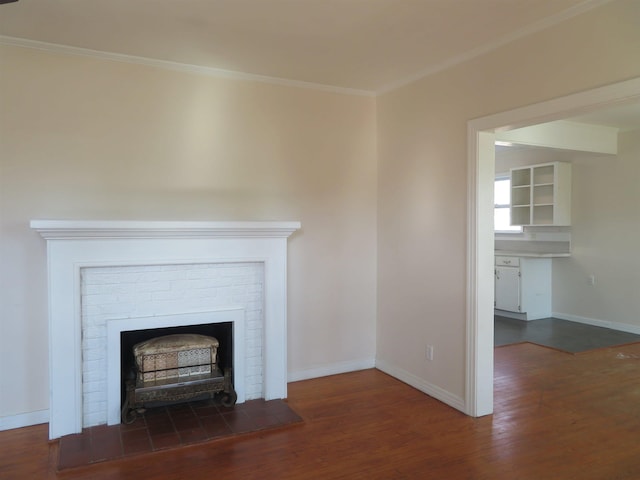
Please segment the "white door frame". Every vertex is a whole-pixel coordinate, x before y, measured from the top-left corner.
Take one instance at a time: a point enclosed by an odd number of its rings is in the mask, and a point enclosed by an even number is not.
[[[561,119],[619,105],[640,102],[640,77],[493,115],[468,121],[468,193],[467,276],[467,308],[466,381],[465,412],[472,416],[481,416],[493,413],[493,329],[493,297],[494,293],[493,274],[494,252],[493,211],[493,188],[495,172],[495,154],[494,143],[496,131],[512,129]]]

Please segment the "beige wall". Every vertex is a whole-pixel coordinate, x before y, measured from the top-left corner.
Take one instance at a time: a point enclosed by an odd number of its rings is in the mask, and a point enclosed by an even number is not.
[[[626,328],[630,326],[640,332],[640,253],[638,248],[640,239],[640,130],[620,134],[618,155],[602,157],[578,156],[572,162],[572,254],[570,259],[554,260],[553,277],[553,311],[572,318],[616,323],[618,327]],[[592,286],[588,285],[587,279],[588,275],[595,275],[596,283]]]
[[[424,385],[437,387],[458,398],[464,398],[466,282],[467,122],[472,119],[640,76],[640,30],[636,27],[640,12],[640,3],[634,0],[623,0],[610,3],[541,32],[523,38],[483,56],[378,97],[379,206],[378,211],[378,294],[377,359],[409,378],[417,379]],[[434,344],[434,361],[425,361],[425,344]]]
[[[66,56],[13,47],[0,48],[0,90],[0,316],[0,418],[48,408],[46,264],[44,240],[28,227],[30,219],[249,220],[301,220],[303,229],[290,238],[289,271],[289,371],[294,376],[373,362],[375,345],[376,287],[376,178],[375,99],[280,86],[215,78],[77,56]]]
[[[289,370],[300,373],[333,364],[354,365],[376,353],[379,360],[454,397],[464,396],[466,282],[467,120],[634,77],[640,76],[638,19],[640,2],[623,0],[611,3],[465,63],[374,99],[205,77],[87,58],[67,57],[8,47],[2,48],[0,186],[1,203],[0,300],[3,308],[0,341],[0,416],[47,409],[47,373],[39,370],[47,358],[44,241],[27,227],[30,218],[207,219],[301,219],[304,230],[291,238],[289,288]],[[435,345],[434,362],[424,361],[426,343]]]

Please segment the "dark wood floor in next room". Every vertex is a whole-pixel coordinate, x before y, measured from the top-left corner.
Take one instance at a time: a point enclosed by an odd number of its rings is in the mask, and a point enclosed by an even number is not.
[[[559,319],[553,317],[542,319],[527,321],[508,318],[496,315],[494,319],[494,346],[501,346],[524,342],[529,342],[571,353],[580,353],[601,348],[611,347],[640,342],[640,335],[627,332]]]
[[[149,479],[164,480],[212,478],[231,479],[471,479],[545,480],[550,479],[639,479],[640,471],[640,344],[605,349],[574,355],[528,343],[495,348],[495,414],[475,420],[378,371],[368,370],[290,384],[288,404],[304,421],[298,425],[96,464],[56,474],[58,442],[47,442],[47,425],[0,432],[0,479]]]

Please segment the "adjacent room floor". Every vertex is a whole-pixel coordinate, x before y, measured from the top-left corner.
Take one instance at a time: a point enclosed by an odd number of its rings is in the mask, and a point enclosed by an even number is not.
[[[501,346],[528,342],[572,353],[579,353],[596,349],[640,342],[640,335],[553,318],[528,321],[513,319],[495,315],[494,346]]]

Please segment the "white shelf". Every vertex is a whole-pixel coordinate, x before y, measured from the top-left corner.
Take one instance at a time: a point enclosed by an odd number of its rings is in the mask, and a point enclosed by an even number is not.
[[[511,225],[529,226],[533,225],[544,226],[568,226],[571,222],[571,165],[563,162],[554,162],[549,163],[511,169]]]

